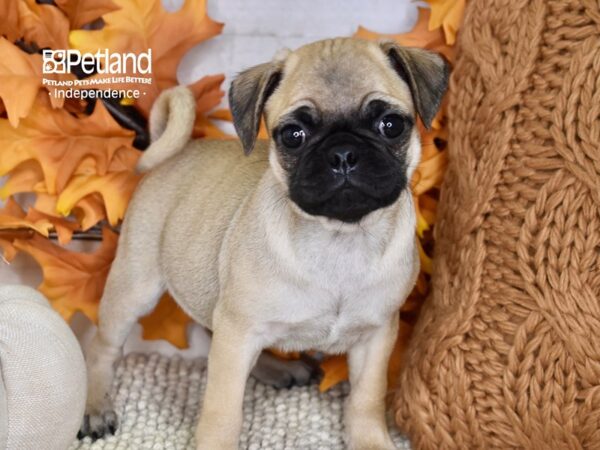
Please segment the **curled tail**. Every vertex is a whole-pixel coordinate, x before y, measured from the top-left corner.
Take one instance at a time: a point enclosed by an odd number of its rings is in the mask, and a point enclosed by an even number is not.
[[[140,157],[136,168],[138,172],[148,171],[179,152],[184,148],[190,139],[195,120],[195,100],[193,95],[187,87],[179,86],[167,90],[160,94],[152,107],[149,126],[150,130],[151,144]]]

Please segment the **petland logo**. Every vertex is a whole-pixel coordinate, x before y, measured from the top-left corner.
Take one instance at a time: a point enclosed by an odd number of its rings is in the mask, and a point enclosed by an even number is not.
[[[61,50],[46,50],[42,52],[43,85],[47,87],[50,95],[56,98],[95,99],[137,99],[147,94],[141,87],[153,84],[152,69],[152,49],[138,54],[132,53],[110,53],[108,49],[100,50],[95,53],[82,53],[78,50],[65,49]],[[78,77],[60,76],[62,74],[76,74]]]
[[[54,50],[46,49],[42,51],[43,61],[43,74],[59,74],[72,73],[77,68],[87,75],[91,75],[95,73],[103,74],[118,75],[127,73],[140,74],[151,74],[152,70],[152,49],[139,54],[131,53],[110,53],[108,49],[99,50],[95,53],[82,53],[78,50]]]

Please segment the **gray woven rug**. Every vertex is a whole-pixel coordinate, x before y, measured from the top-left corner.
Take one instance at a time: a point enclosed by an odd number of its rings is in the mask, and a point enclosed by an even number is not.
[[[205,361],[188,361],[178,357],[170,358],[158,355],[129,354],[118,366],[113,395],[120,420],[120,426],[115,436],[93,442],[89,438],[73,443],[70,450],[83,449],[130,450],[145,449],[160,450],[164,449],[175,450],[194,449],[194,432],[206,378]],[[251,377],[246,388],[244,407],[244,425],[239,449],[306,450],[325,450],[344,449],[342,413],[344,400],[350,388],[346,383],[321,394],[316,385],[280,390],[261,384]],[[392,427],[392,435],[398,449],[410,450],[409,443]]]

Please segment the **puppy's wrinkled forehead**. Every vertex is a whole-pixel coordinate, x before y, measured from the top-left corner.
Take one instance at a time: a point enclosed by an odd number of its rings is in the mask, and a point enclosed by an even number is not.
[[[448,66],[440,55],[418,48],[403,47],[392,41],[386,41],[378,43],[350,38],[339,38],[321,41],[304,46],[293,52],[281,53],[271,61],[250,68],[242,72],[233,80],[229,93],[229,100],[236,130],[246,153],[251,152],[256,141],[261,119],[264,112],[268,129],[272,130],[278,119],[295,108],[300,108],[302,102],[325,117],[332,118],[344,114],[355,114],[372,100],[381,100],[397,112],[418,115],[426,127],[430,125],[438,109],[448,81]]]
[[[366,97],[383,98],[409,113],[414,113],[409,86],[397,76],[379,45],[373,42],[340,38],[331,40],[317,42],[303,47],[286,55],[283,70],[283,75],[275,96],[266,105],[267,116],[270,122],[305,103],[327,114],[353,114],[364,102]]]

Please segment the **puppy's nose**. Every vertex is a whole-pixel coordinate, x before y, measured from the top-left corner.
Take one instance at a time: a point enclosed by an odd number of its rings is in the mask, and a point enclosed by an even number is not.
[[[337,148],[330,151],[328,159],[333,172],[339,174],[346,175],[355,169],[358,162],[358,159],[355,152],[353,150],[346,148]]]

